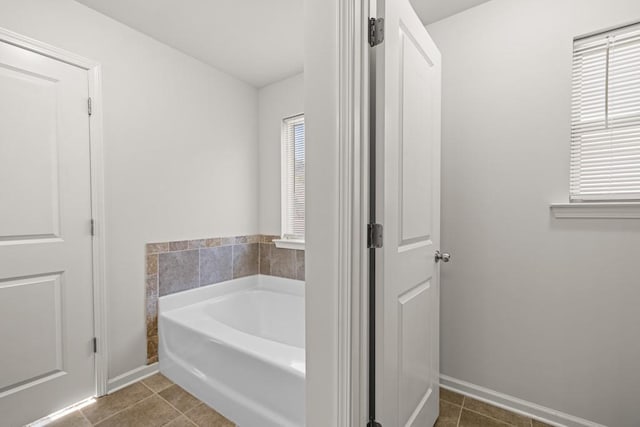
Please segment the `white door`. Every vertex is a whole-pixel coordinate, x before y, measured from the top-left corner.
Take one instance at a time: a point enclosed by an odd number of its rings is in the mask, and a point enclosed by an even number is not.
[[[93,345],[92,240],[90,229],[91,208],[88,97],[88,71],[4,42],[0,42],[0,426],[20,426],[95,394]]]
[[[435,258],[440,242],[440,142],[441,66],[440,53],[407,0],[387,0],[378,3],[378,15],[384,18],[385,40],[373,49],[376,67],[376,98],[377,178],[377,222],[384,225],[384,247],[377,250],[377,339],[376,351],[377,391],[376,395],[377,419],[383,427],[402,426],[433,426],[438,416],[439,396],[439,271]]]

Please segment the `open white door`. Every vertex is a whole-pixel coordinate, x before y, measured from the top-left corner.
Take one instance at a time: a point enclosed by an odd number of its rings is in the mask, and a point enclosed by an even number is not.
[[[93,302],[89,118],[87,109],[88,89],[88,74],[86,70],[0,40],[0,425],[9,427],[20,426],[79,401],[95,395]]]
[[[440,149],[441,61],[440,54],[408,0],[378,1],[378,17],[384,18],[384,41],[371,50],[375,63],[376,197],[376,222],[384,225],[384,246],[376,251],[376,394],[376,419],[384,427],[407,426],[432,426],[438,417],[439,393],[439,275],[436,259],[440,242]]]

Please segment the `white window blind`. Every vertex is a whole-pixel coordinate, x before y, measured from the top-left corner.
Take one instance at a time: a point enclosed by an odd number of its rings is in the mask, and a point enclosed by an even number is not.
[[[574,42],[571,135],[570,195],[572,201],[624,200],[635,199],[640,200],[640,24],[577,40]]]
[[[303,114],[283,120],[282,138],[283,142],[283,181],[282,185],[283,193],[283,210],[282,215],[283,239],[304,240],[305,232],[305,127]]]

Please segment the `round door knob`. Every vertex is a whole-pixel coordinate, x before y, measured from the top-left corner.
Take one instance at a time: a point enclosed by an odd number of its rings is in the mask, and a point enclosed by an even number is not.
[[[451,255],[448,253],[441,253],[440,251],[436,251],[435,256],[435,261],[437,262],[442,261],[446,263],[450,261],[451,259]]]

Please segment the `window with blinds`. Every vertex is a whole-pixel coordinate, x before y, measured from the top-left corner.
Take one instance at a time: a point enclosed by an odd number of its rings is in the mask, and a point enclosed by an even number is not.
[[[574,42],[571,135],[570,194],[571,201],[640,200],[640,24],[580,39]]]
[[[282,127],[282,213],[282,238],[284,239],[304,241],[305,231],[305,133],[304,114],[284,119]]]

